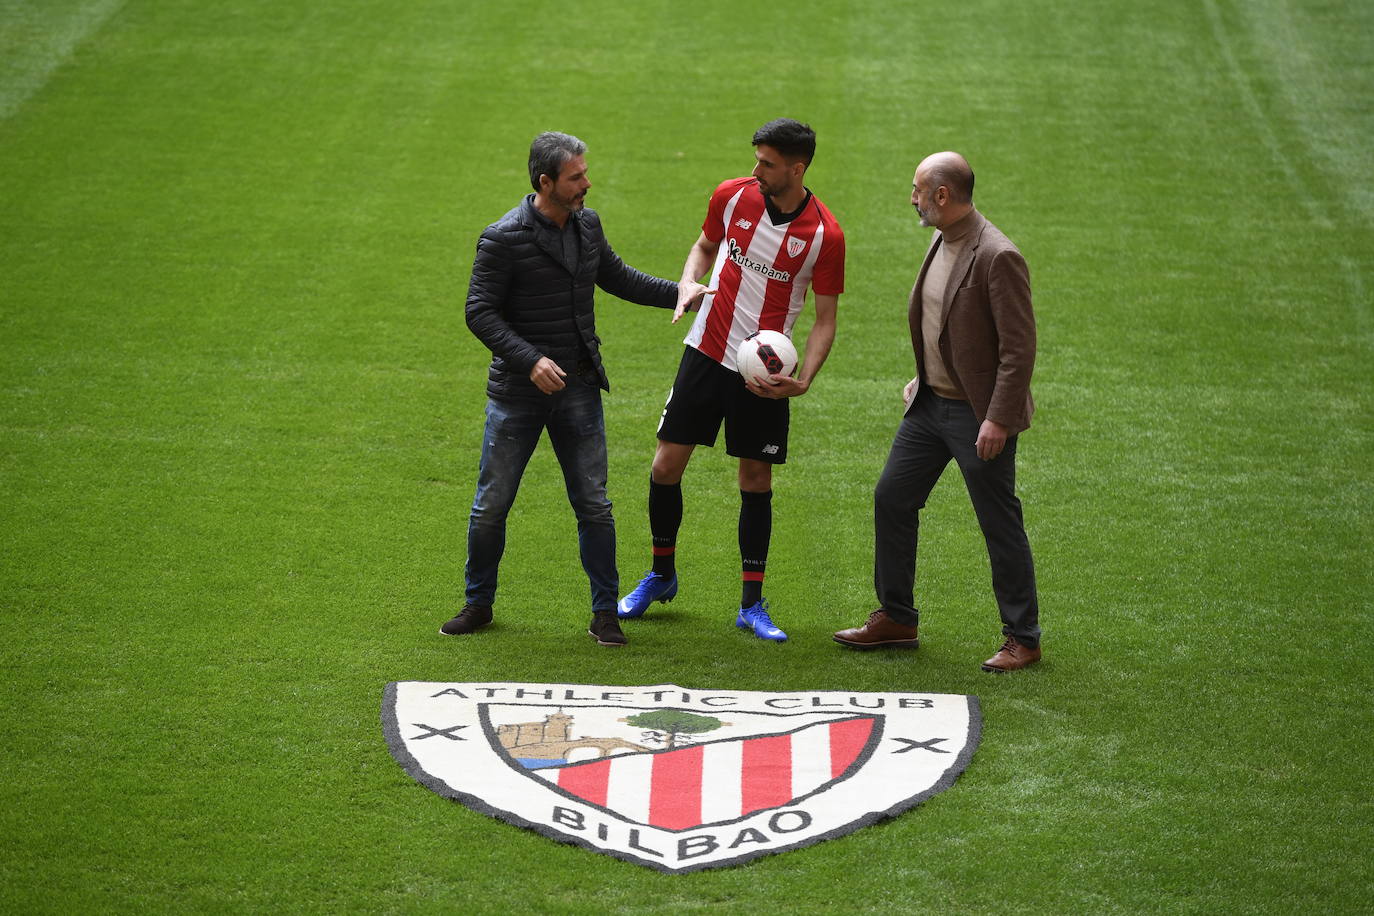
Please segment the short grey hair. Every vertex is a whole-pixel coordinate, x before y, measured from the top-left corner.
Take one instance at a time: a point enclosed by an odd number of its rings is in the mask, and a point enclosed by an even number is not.
[[[540,190],[539,176],[546,175],[556,181],[563,165],[574,157],[584,155],[587,149],[586,144],[575,136],[558,132],[548,131],[537,136],[531,144],[528,167],[532,187],[536,192]]]

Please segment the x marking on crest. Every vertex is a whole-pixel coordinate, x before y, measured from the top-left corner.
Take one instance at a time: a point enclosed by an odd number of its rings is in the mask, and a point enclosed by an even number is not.
[[[947,754],[952,752],[931,746],[937,743],[945,741],[945,738],[935,738],[924,741],[918,741],[894,736],[894,739],[908,745],[892,752],[895,754],[905,753],[919,748],[934,753]]]
[[[427,733],[416,736],[409,740],[421,740],[437,736],[441,736],[453,741],[463,741],[465,739],[452,733],[460,729],[467,727],[466,725],[458,725],[447,728],[435,728],[422,723],[411,723],[415,726],[427,730]]]

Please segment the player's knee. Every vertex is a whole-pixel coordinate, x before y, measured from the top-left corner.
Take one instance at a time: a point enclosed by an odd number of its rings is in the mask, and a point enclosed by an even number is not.
[[[656,453],[651,466],[651,480],[656,484],[672,486],[681,482],[690,452],[683,454],[676,450],[660,448]]]
[[[739,476],[739,485],[741,490],[748,492],[766,492],[771,489],[772,467],[766,463],[756,462],[743,462],[740,467]]]
[[[653,483],[661,485],[670,486],[680,483],[683,473],[683,469],[669,464],[662,464],[656,460],[651,467],[651,479]]]

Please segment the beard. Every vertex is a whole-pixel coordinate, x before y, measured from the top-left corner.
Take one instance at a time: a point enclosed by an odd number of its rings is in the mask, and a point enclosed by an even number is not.
[[[781,194],[786,193],[791,187],[785,187],[773,186],[766,183],[761,179],[756,178],[755,180],[762,195],[769,198],[775,198]]]
[[[586,191],[570,196],[564,196],[558,193],[556,189],[550,192],[550,198],[554,204],[570,212],[580,211],[584,206]]]
[[[925,227],[936,227],[939,214],[934,208],[924,209],[918,204],[916,207],[920,222],[920,226]]]

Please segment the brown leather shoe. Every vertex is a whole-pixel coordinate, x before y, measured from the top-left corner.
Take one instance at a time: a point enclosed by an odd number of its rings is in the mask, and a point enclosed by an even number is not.
[[[899,624],[886,614],[882,609],[874,611],[863,626],[836,632],[833,636],[834,641],[851,648],[864,650],[883,647],[902,648],[917,648],[919,644],[917,636],[917,626]]]
[[[983,671],[1000,673],[1024,668],[1040,660],[1042,655],[1040,647],[1030,648],[1022,645],[1013,637],[1007,637],[1003,645],[995,655],[982,663],[981,667]]]

